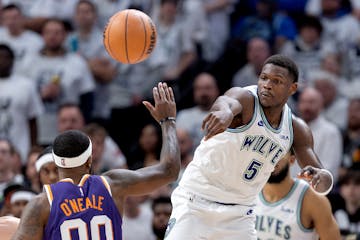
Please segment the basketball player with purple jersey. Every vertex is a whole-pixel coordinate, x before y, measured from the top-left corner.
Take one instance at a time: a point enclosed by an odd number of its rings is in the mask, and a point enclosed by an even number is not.
[[[18,230],[12,239],[19,240],[23,239],[32,240],[48,239],[57,240],[66,240],[77,239],[81,240],[94,239],[122,239],[121,216],[126,196],[150,193],[154,190],[177,179],[180,166],[180,157],[175,125],[176,107],[175,100],[172,89],[164,83],[160,83],[153,90],[155,106],[145,100],[144,104],[155,120],[159,122],[162,128],[163,144],[159,163],[155,165],[134,171],[121,169],[111,170],[100,176],[90,174],[92,159],[92,145],[89,137],[79,131],[71,130],[57,136],[53,143],[53,158],[58,167],[60,180],[58,183],[44,186],[44,193],[39,194],[35,199],[29,202],[22,216]]]

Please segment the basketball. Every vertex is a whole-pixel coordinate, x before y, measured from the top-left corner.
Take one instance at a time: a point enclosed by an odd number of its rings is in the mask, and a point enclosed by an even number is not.
[[[111,17],[105,28],[103,36],[103,43],[109,55],[114,59],[125,64],[134,64],[143,61],[149,57],[154,49],[156,44],[157,34],[155,25],[150,17],[141,11],[133,9],[127,9],[118,12]]]

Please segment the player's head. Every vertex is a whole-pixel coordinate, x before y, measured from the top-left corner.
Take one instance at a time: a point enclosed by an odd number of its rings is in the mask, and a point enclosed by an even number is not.
[[[89,173],[91,169],[91,165],[92,161],[91,157],[92,155],[92,145],[89,137],[82,132],[78,130],[69,130],[61,134],[56,137],[53,143],[53,151],[52,153],[55,163],[59,168],[59,172],[65,171],[68,169],[75,169],[78,173],[82,174]]]
[[[289,58],[283,55],[273,55],[266,60],[261,71],[258,82],[258,94],[260,102],[263,107],[282,107],[287,101],[289,97],[295,93],[297,89],[298,73],[298,69],[295,63]]]
[[[169,220],[171,214],[172,208],[171,200],[170,197],[158,197],[153,200],[152,207],[153,215],[152,224],[153,232],[159,239],[163,239],[167,228],[167,224]]]
[[[7,28],[10,33],[15,35],[21,33],[23,29],[23,16],[21,10],[17,5],[13,4],[8,4],[2,8],[2,16],[1,18],[3,26]]]
[[[10,201],[11,206],[10,211],[12,215],[19,218],[20,217],[21,217],[22,212],[29,201],[36,196],[36,193],[30,189],[23,187],[18,189],[17,189],[11,194]]]
[[[81,29],[84,28],[91,28],[96,24],[97,16],[97,11],[96,6],[92,1],[88,0],[80,0],[77,4],[76,9],[75,16],[74,16],[77,27]]]
[[[13,51],[9,46],[4,44],[0,44],[0,77],[6,77],[10,76],[12,68],[14,61],[15,56]]]
[[[40,155],[35,163],[35,167],[38,174],[39,174],[40,182],[42,185],[45,184],[51,184],[55,183],[59,180],[58,171],[57,167],[54,161],[52,154],[52,150],[53,150],[52,146],[48,146],[48,147],[44,149]]]
[[[295,157],[292,147],[291,149],[276,165],[273,172],[271,174],[269,180],[268,178],[268,183],[275,184],[280,183],[290,174],[289,172],[289,168],[295,161]]]

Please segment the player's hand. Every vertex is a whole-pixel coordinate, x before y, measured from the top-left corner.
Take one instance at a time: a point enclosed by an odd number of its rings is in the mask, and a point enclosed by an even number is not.
[[[234,117],[232,113],[233,112],[227,111],[229,112],[221,111],[213,111],[208,114],[203,121],[202,126],[202,128],[205,132],[204,140],[206,140],[217,134],[225,131],[231,123],[232,122]]]
[[[172,117],[175,118],[176,116],[176,106],[174,94],[172,88],[167,86],[167,84],[165,83],[160,82],[157,87],[153,87],[153,95],[155,103],[154,107],[150,102],[146,101],[143,101],[143,103],[147,109],[148,109],[152,116],[156,121],[161,122],[159,121],[168,117]]]
[[[298,178],[304,179],[304,180],[308,181],[311,186],[312,186],[314,190],[321,194],[322,193],[324,193],[331,187],[332,183],[332,178],[327,171],[322,170],[324,169],[316,168],[311,166],[307,166],[302,169],[298,175]]]

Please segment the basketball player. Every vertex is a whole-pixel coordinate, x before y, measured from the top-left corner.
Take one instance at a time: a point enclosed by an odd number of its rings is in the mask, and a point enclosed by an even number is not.
[[[16,231],[17,230],[20,219],[15,217],[9,216],[2,216],[4,217],[0,217],[0,235],[2,240],[10,240]]]
[[[102,176],[89,175],[92,161],[91,152],[92,148],[90,138],[78,130],[67,131],[57,136],[53,143],[53,154],[54,160],[59,170],[60,181],[55,184],[44,186],[45,192],[37,196],[35,200],[30,202],[22,215],[19,228],[13,239],[19,240],[24,239],[31,240],[50,239],[54,240],[83,239],[122,239],[121,216],[126,196],[131,195],[147,194],[160,187],[177,179],[180,166],[180,158],[175,125],[176,107],[173,92],[165,83],[160,83],[153,90],[155,107],[148,102],[143,102],[155,120],[161,124],[163,137],[163,144],[159,164],[133,171],[122,169],[110,170]]]
[[[325,194],[332,189],[332,176],[330,172],[323,169],[313,150],[312,134],[307,125],[301,120],[292,115],[290,108],[286,105],[287,99],[297,91],[298,69],[294,62],[285,56],[275,55],[268,58],[265,62],[258,80],[258,86],[251,86],[244,88],[235,87],[227,91],[224,95],[217,98],[210,112],[205,118],[202,126],[206,132],[204,138],[196,150],[192,161],[186,169],[178,186],[172,194],[173,211],[168,225],[167,240],[190,239],[223,239],[244,239],[249,240],[256,239],[255,220],[253,209],[257,195],[262,189],[278,161],[287,153],[292,145],[300,166],[304,168],[301,173],[301,177],[306,177],[317,191]]]
[[[290,151],[283,159],[278,162],[267,183],[258,197],[257,204],[255,208],[256,220],[256,227],[258,240],[266,240],[270,239],[275,240],[295,239],[308,240],[322,239],[341,240],[339,229],[332,214],[330,203],[326,197],[318,194],[304,181],[299,179],[294,180],[290,175],[289,167],[295,162],[295,156]]]

